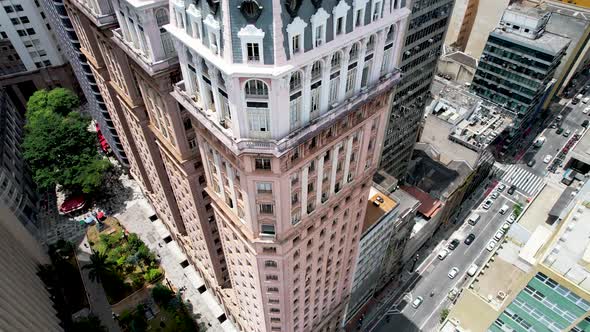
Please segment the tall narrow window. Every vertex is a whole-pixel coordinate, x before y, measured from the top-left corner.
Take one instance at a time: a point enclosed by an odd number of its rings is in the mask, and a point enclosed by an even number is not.
[[[341,35],[344,31],[344,17],[339,17],[336,22],[336,35]]]
[[[356,16],[355,27],[359,27],[363,25],[364,19],[364,10],[362,9],[358,9],[356,12]]]
[[[297,71],[292,73],[289,84],[290,90],[290,127],[292,130],[300,127],[301,123],[302,97],[301,85],[302,81],[302,75],[300,71]]]
[[[299,53],[301,50],[301,44],[300,46],[301,41],[301,37],[299,34],[292,36],[292,50],[293,54]]]
[[[316,27],[315,36],[315,47],[318,47],[322,45],[323,44],[324,32],[324,26],[322,25],[320,25]]]
[[[374,3],[373,12],[373,16],[372,20],[374,21],[378,20],[381,16],[381,2],[376,2]]]
[[[354,90],[355,85],[356,81],[356,74],[357,70],[356,66],[353,68],[349,69],[347,77],[346,86],[346,93],[347,95],[353,92]]]

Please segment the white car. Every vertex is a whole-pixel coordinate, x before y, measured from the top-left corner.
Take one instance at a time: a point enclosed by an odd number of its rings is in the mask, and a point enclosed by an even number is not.
[[[452,301],[456,299],[459,294],[459,290],[455,287],[451,289],[448,294],[448,299]]]
[[[584,108],[582,112],[583,114],[587,114],[590,110],[590,107],[585,107],[587,108]]]
[[[513,214],[511,214],[506,220],[506,222],[510,223],[508,224],[513,224],[515,221],[516,220],[516,216]]]
[[[412,302],[412,307],[416,309],[420,306],[423,301],[423,297],[419,296]]]
[[[454,279],[457,275],[459,271],[460,270],[456,267],[454,267],[449,271],[448,276],[450,279]]]
[[[498,198],[499,197],[499,193],[498,191],[494,191],[491,195],[491,198],[494,199]]]
[[[505,222],[502,226],[502,230],[505,231],[506,231],[512,226],[507,222]]]
[[[492,207],[493,202],[492,200],[488,200],[486,201],[482,204],[482,208],[486,210],[490,209],[491,205]]]
[[[491,252],[492,250],[493,252],[493,250],[497,244],[497,242],[493,240],[490,240],[486,247],[487,250]]]
[[[546,155],[544,159],[543,160],[544,163],[547,164],[551,161],[552,157],[551,155]]]
[[[440,260],[444,260],[447,256],[449,253],[450,252],[446,249],[442,249],[438,254],[438,259]]]
[[[500,241],[504,235],[504,232],[501,230],[499,230],[495,233],[494,238],[495,240]]]
[[[497,191],[499,192],[503,192],[506,187],[504,184],[500,184],[498,187]]]

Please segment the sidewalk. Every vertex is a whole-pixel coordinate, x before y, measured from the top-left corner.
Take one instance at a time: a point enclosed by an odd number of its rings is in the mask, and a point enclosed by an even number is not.
[[[99,283],[89,279],[89,271],[81,268],[90,262],[90,256],[92,253],[86,237],[85,235],[76,252],[80,272],[89,302],[91,312],[99,318],[103,325],[107,327],[108,331],[113,332],[119,332],[121,331],[117,322],[113,319],[112,314],[111,307],[107,299],[103,286]]]

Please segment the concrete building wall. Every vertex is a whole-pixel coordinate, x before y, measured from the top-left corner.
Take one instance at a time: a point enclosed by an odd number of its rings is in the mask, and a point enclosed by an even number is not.
[[[464,52],[475,58],[480,58],[489,35],[498,25],[505,9],[507,8],[511,0],[500,0],[486,1],[484,0],[479,2],[474,24],[465,47]]]
[[[0,258],[0,267],[2,271],[0,275],[0,288],[3,292],[0,296],[0,330],[20,332],[39,331],[57,332],[63,331],[52,302],[43,282],[37,275],[40,265],[50,263],[48,259],[33,236],[23,227],[11,210],[0,201],[0,248],[3,253]]]

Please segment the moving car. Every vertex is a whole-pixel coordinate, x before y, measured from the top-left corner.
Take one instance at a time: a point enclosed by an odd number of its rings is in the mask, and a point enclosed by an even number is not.
[[[531,159],[527,164],[527,166],[532,167],[536,164],[536,160],[535,159]]]
[[[491,194],[491,198],[494,199],[498,198],[500,194],[498,193],[500,192],[495,191]]]
[[[479,267],[477,266],[479,265],[473,264],[472,264],[468,270],[467,273],[469,276],[473,277],[476,273]]]
[[[543,160],[544,163],[547,164],[551,161],[552,157],[551,155],[546,155],[544,159]]]
[[[483,203],[482,208],[486,210],[490,209],[491,205],[492,207],[493,202],[492,200],[488,200]]]
[[[468,224],[472,225],[476,225],[477,223],[480,219],[480,215],[478,214],[473,214],[469,217],[468,222]]]
[[[449,252],[447,249],[441,249],[443,250],[439,251],[438,255],[438,259],[443,260],[448,256]]]
[[[500,208],[499,213],[503,215],[508,211],[509,207],[509,206],[505,204]]]
[[[454,250],[460,243],[461,242],[457,239],[453,239],[449,244],[448,247],[450,250]]]
[[[500,192],[503,192],[506,187],[504,184],[500,184],[497,189],[499,193]]]
[[[423,297],[419,296],[411,303],[412,307],[416,309],[421,305],[423,301]]]
[[[507,193],[508,191],[508,194],[512,195],[515,191],[518,188],[514,185],[513,185],[508,189]]]
[[[465,238],[464,243],[468,245],[472,243],[473,242],[475,238],[475,234],[471,233]]]
[[[456,267],[454,267],[449,271],[448,276],[450,279],[454,279],[457,275],[459,271],[460,270]]]
[[[501,240],[504,235],[504,232],[501,230],[499,230],[495,233],[494,238],[494,239],[498,241]]]
[[[490,240],[487,245],[486,247],[487,251],[488,251],[492,252],[495,247],[497,243],[496,241],[492,240]]]

